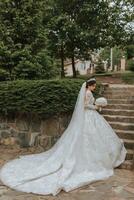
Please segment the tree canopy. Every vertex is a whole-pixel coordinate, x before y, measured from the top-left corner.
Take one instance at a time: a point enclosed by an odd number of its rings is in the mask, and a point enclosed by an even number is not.
[[[61,59],[61,74],[64,78],[64,60],[69,57],[72,61],[73,76],[76,77],[75,62],[75,58],[82,58],[89,59],[92,51],[102,47],[108,46],[111,47],[117,45],[126,45],[131,43],[133,36],[132,28],[131,24],[133,16],[133,1],[123,0],[108,1],[102,0],[65,0],[67,1],[59,0],[37,0],[39,1],[31,0],[1,0],[0,4],[1,8],[0,19],[0,68],[8,72],[10,79],[15,79],[19,78],[26,79],[50,78],[55,76],[59,73],[58,68],[57,60]]]

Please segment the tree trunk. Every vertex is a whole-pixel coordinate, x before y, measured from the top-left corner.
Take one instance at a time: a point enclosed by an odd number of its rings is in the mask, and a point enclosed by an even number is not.
[[[75,63],[74,54],[72,57],[72,68],[73,74],[73,78],[76,78],[76,74]]]
[[[65,77],[64,66],[64,48],[62,43],[61,48],[61,78],[64,78]]]

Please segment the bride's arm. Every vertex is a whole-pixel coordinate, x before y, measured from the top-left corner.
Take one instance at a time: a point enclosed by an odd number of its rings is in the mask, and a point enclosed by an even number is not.
[[[98,108],[98,106],[92,104],[92,99],[91,101],[92,97],[92,94],[90,92],[86,92],[84,104],[84,108],[86,109],[97,110]]]

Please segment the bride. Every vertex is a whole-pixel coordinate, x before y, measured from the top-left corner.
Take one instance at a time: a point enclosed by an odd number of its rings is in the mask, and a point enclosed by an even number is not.
[[[119,138],[111,127],[108,123],[97,111],[99,107],[93,104],[95,100],[92,93],[95,89],[96,85],[96,81],[95,78],[90,78],[89,80],[83,83],[78,95],[76,103],[72,117],[70,122],[67,128],[62,135],[58,141],[48,150],[44,152],[36,154],[24,155],[20,156],[17,158],[9,161],[1,168],[0,173],[0,178],[3,183],[8,186],[18,191],[23,191],[23,192],[40,194],[45,195],[51,194],[54,196],[58,194],[62,190],[68,192],[75,189],[93,182],[106,179],[114,174],[114,168],[118,166],[124,162],[127,152],[124,146],[123,140]]]

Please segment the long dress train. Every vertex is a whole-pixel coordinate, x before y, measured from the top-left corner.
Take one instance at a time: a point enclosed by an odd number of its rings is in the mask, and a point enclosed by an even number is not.
[[[114,168],[118,166],[124,162],[127,152],[122,139],[119,138],[111,127],[108,123],[95,109],[94,102],[94,98],[91,91],[85,91],[85,84],[84,82],[79,93],[73,114],[70,123],[68,127],[59,139],[52,148],[44,152],[36,154],[26,155],[21,156],[16,159],[8,161],[0,170],[0,178],[3,183],[8,186],[16,190],[25,192],[29,193],[33,193],[45,195],[51,194],[54,196],[58,194],[62,190],[68,192],[72,190],[96,181],[106,179],[114,174]],[[84,93],[86,96],[86,101],[84,101]]]

